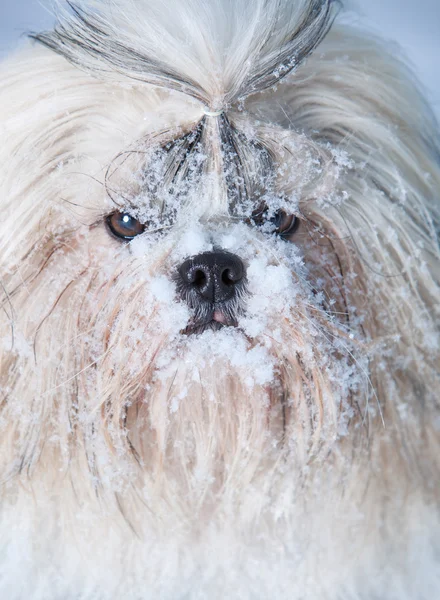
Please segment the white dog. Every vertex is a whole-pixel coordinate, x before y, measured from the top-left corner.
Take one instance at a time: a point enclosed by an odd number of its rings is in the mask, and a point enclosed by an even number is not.
[[[34,36],[29,46],[3,64],[0,71],[0,291],[0,429],[1,490],[0,597],[5,600],[179,600],[216,599],[363,600],[433,600],[440,591],[438,506],[440,457],[438,308],[440,273],[436,228],[439,222],[440,157],[436,123],[405,66],[378,41],[337,23],[336,7],[331,0],[93,0],[61,7],[55,31]]]

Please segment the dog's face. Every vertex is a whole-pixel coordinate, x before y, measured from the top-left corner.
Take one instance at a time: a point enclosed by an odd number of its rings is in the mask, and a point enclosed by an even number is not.
[[[93,478],[123,491],[147,477],[163,488],[158,497],[174,484],[192,499],[185,506],[190,512],[201,494],[208,504],[240,492],[239,479],[269,478],[272,487],[280,475],[275,467],[285,460],[297,477],[310,462],[325,458],[352,418],[367,419],[368,379],[365,351],[366,333],[356,309],[357,295],[365,290],[354,248],[325,213],[342,199],[336,187],[342,175],[352,168],[344,153],[337,154],[323,144],[276,128],[241,140],[242,145],[265,141],[271,152],[271,161],[258,145],[254,159],[260,171],[249,175],[247,185],[260,186],[254,197],[239,197],[228,191],[223,172],[213,172],[209,165],[209,150],[196,140],[192,156],[171,154],[183,135],[173,130],[171,141],[146,135],[130,149],[110,161],[101,179],[76,164],[58,167],[50,183],[60,200],[39,223],[38,242],[30,251],[31,271],[19,274],[27,283],[27,328],[23,336],[32,342],[25,357],[33,379],[36,365],[44,399],[53,396],[65,414],[63,426],[73,448],[80,438],[87,448],[87,460]],[[23,372],[16,384],[25,388],[31,384]],[[60,462],[73,460],[67,447]],[[201,119],[209,128],[211,116]]]
[[[323,500],[315,487],[360,500],[393,489],[395,479],[411,481],[415,463],[422,480],[431,467],[420,457],[434,455],[433,423],[436,354],[434,300],[439,288],[432,220],[436,218],[434,191],[440,176],[423,102],[407,80],[388,77],[401,71],[376,45],[351,32],[336,31],[321,41],[328,23],[330,2],[304,2],[302,20],[289,13],[296,28],[298,67],[289,81],[269,90],[292,66],[269,70],[266,62],[279,56],[266,38],[258,53],[247,37],[252,52],[238,45],[237,56],[247,75],[223,91],[222,104],[202,107],[196,64],[189,60],[180,67],[196,71],[191,82],[158,62],[137,62],[153,73],[144,85],[126,43],[102,48],[107,35],[81,17],[90,37],[39,37],[45,44],[92,71],[93,77],[46,49],[34,49],[32,73],[19,61],[7,70],[10,99],[6,108],[1,184],[5,192],[1,274],[3,319],[1,337],[2,465],[8,481],[25,474],[42,479],[62,496],[66,474],[81,502],[94,496],[114,504],[138,531],[143,520],[188,525],[206,511],[220,510],[244,523],[261,514],[288,518],[309,492],[319,507]],[[373,482],[369,488],[361,476],[367,466]],[[121,77],[125,58],[127,81],[138,80],[132,88]]]

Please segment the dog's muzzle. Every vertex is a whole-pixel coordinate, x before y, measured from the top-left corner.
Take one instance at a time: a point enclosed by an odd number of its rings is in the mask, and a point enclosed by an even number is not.
[[[215,329],[230,325],[235,326],[237,313],[240,307],[240,300],[244,293],[246,270],[242,260],[234,254],[219,249],[214,251],[203,253],[188,259],[178,268],[178,285],[182,297],[195,312],[194,319],[187,329],[186,333],[200,332],[209,327]]]

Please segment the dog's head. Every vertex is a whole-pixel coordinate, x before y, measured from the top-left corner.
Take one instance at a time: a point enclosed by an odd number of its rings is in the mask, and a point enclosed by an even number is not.
[[[114,8],[108,15],[75,7],[51,33],[34,36],[39,43],[5,65],[2,80],[2,142],[0,150],[2,327],[1,332],[2,472],[9,478],[40,469],[54,479],[68,471],[78,488],[114,491],[119,498],[135,488],[149,507],[187,511],[223,499],[230,504],[250,489],[261,494],[261,504],[294,492],[294,482],[329,465],[339,473],[365,461],[374,439],[377,464],[383,459],[382,438],[395,447],[404,435],[408,448],[428,443],[426,416],[434,407],[436,345],[433,300],[439,289],[434,223],[440,172],[429,112],[398,62],[354,30],[329,29],[335,12],[331,0],[302,0],[295,3],[236,0],[232,2],[171,4],[157,12],[155,2],[140,5],[136,14]]]

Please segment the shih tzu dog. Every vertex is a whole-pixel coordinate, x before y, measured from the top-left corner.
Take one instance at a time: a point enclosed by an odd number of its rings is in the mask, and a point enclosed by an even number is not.
[[[4,62],[0,70],[0,297],[0,432],[1,487],[0,598],[7,600],[269,600],[432,600],[440,593],[439,478],[439,247],[440,146],[436,123],[410,72],[382,43],[343,23],[333,0],[91,0],[58,5],[58,21],[53,31],[34,35],[27,47]]]

